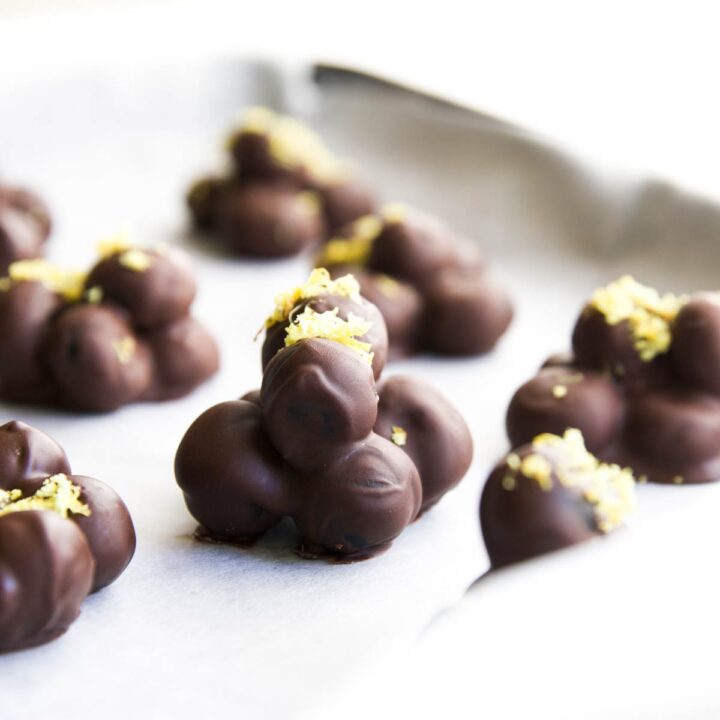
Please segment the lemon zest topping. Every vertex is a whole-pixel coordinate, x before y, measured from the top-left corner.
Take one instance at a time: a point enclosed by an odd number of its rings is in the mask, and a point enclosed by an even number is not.
[[[631,469],[601,462],[586,449],[581,432],[576,429],[568,429],[563,436],[546,433],[538,436],[533,440],[532,447],[538,451],[557,450],[552,455],[554,462],[554,475],[563,486],[580,490],[585,500],[592,504],[596,523],[601,532],[606,533],[622,524],[627,515],[634,509],[636,503],[635,488],[636,483]],[[550,462],[544,456],[534,455],[545,460],[550,467]],[[524,459],[524,464],[533,454]]]
[[[556,399],[560,399],[565,398],[568,394],[568,390],[567,386],[561,384],[557,384],[552,389],[552,394]]]
[[[26,281],[40,282],[48,289],[63,296],[67,301],[74,301],[79,300],[82,294],[86,277],[86,273],[79,271],[62,269],[43,258],[38,259],[23,260],[12,263],[9,268],[8,275],[10,283]]]
[[[543,491],[549,491],[553,488],[552,469],[552,465],[546,458],[538,454],[531,454],[522,459],[520,467],[520,473],[528,478],[536,481]]]
[[[8,491],[0,490],[0,516],[16,512],[34,510],[45,510],[52,511],[66,519],[70,513],[77,515],[89,516],[91,512],[90,508],[80,500],[82,489],[76,485],[64,474],[57,474],[46,479],[41,486],[32,496],[22,497],[22,492],[16,489]]]
[[[363,265],[367,262],[374,241],[382,231],[382,221],[378,216],[370,214],[361,217],[353,222],[349,236],[333,238],[323,247],[318,256],[317,261],[318,265],[328,265],[351,264]]]
[[[602,288],[597,289],[591,299],[589,305],[601,313],[609,325],[614,325],[627,320],[634,342],[634,347],[643,361],[649,362],[657,356],[668,351],[672,340],[670,325],[680,309],[688,301],[688,296],[668,293],[661,296],[655,289],[639,284],[632,276],[626,275]]]
[[[319,214],[322,208],[322,202],[320,197],[316,192],[310,191],[304,191],[299,193],[295,197],[295,201],[304,213],[311,216]]]
[[[99,304],[103,298],[104,292],[101,286],[93,286],[85,291],[85,298],[89,304]]]
[[[152,256],[143,250],[138,248],[132,248],[121,252],[118,260],[119,264],[128,269],[138,272],[146,272],[152,266],[153,262]]]
[[[327,149],[320,136],[303,123],[294,118],[278,114],[266,107],[253,107],[245,111],[236,130],[231,133],[225,145],[231,149],[241,134],[248,133],[266,136],[271,157],[282,166],[293,169],[304,168],[316,179],[328,182],[344,179],[346,173],[342,165],[336,157]]]
[[[399,223],[404,221],[408,214],[408,207],[401,203],[386,203],[381,210],[381,214],[384,221],[390,223]]]
[[[399,283],[393,278],[385,274],[377,274],[375,278],[378,288],[382,294],[388,297],[393,297],[397,295],[400,287]]]
[[[341,277],[333,280],[326,268],[315,268],[311,273],[308,279],[304,284],[279,294],[275,298],[275,308],[272,314],[265,320],[265,327],[269,328],[276,324],[287,320],[292,310],[300,301],[326,294],[333,294],[359,301],[360,297],[360,289],[357,280],[350,274]]]
[[[98,254],[102,259],[106,259],[115,255],[131,249],[133,245],[131,238],[132,233],[129,229],[125,228],[115,234],[100,241],[97,246]]]
[[[125,364],[129,363],[135,353],[137,345],[135,338],[131,336],[127,336],[120,339],[116,339],[112,341],[113,349],[120,363]]]
[[[502,488],[507,491],[512,491],[516,488],[517,484],[516,478],[512,474],[507,474],[503,476],[501,483]]]
[[[394,444],[401,447],[405,446],[407,442],[407,431],[403,428],[399,426],[392,426],[391,439]]]
[[[366,334],[372,324],[352,313],[348,313],[348,319],[344,320],[338,317],[338,308],[319,313],[307,306],[303,312],[293,317],[291,322],[286,329],[285,347],[289,347],[304,339],[322,338],[327,339],[343,344],[358,354],[362,359],[371,365],[374,354],[371,350],[371,344],[356,339]]]

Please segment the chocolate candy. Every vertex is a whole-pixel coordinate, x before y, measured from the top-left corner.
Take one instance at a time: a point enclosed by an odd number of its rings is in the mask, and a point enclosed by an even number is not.
[[[458,482],[468,470],[473,452],[469,432],[459,413],[433,389],[406,376],[375,385],[383,364],[375,365],[373,337],[387,346],[382,318],[358,293],[357,282],[350,276],[332,281],[325,270],[315,270],[306,284],[279,295],[268,323],[268,332],[263,350],[264,374],[261,390],[249,392],[242,399],[213,407],[194,422],[178,447],[174,471],[188,508],[201,525],[201,534],[221,541],[249,543],[287,516],[292,517],[301,535],[300,554],[307,557],[324,557],[342,561],[366,559],[386,549],[404,528]],[[346,302],[364,313],[362,317],[352,312]]]
[[[374,209],[374,200],[366,188],[350,176],[346,168],[330,153],[316,134],[295,119],[278,115],[265,108],[253,108],[246,112],[240,124],[226,142],[232,163],[232,171],[224,176],[207,176],[194,183],[187,196],[187,202],[195,227],[220,243],[226,251],[237,256],[273,258],[296,254],[315,245],[330,232]]]
[[[409,455],[418,469],[423,482],[423,499],[420,512],[425,511],[438,501],[453,485],[461,480],[472,460],[473,444],[467,425],[457,409],[430,385],[410,376],[398,375],[383,381],[378,388],[379,399],[375,432],[382,437],[389,438]]]
[[[70,467],[64,452],[56,442],[42,432],[22,423],[14,421],[0,427],[0,615],[0,652],[41,644],[49,641],[62,634],[78,616],[81,604],[89,593],[97,591],[115,581],[127,567],[134,553],[136,541],[134,527],[126,506],[113,490],[99,480],[70,474]]]
[[[622,524],[635,503],[635,481],[631,471],[615,465],[604,464],[586,450],[581,433],[575,429],[569,429],[563,435],[543,434],[507,455],[493,470],[484,487],[480,504],[480,520],[484,541],[493,568],[498,568],[570,546],[606,534]]]
[[[228,183],[219,194],[214,215],[214,228],[218,240],[230,254],[247,257],[272,258],[294,255],[309,247],[317,244],[324,233],[324,227],[319,199],[314,193],[282,185],[256,183],[248,184]]]
[[[720,352],[720,295],[702,292],[689,296],[661,295],[626,276],[595,292],[578,319],[573,334],[573,355],[552,358],[538,375],[521,387],[512,399],[507,414],[507,432],[514,446],[525,443],[541,432],[561,433],[570,426],[582,430],[590,450],[603,460],[631,466],[637,476],[655,482],[681,484],[720,480],[720,374],[714,361]]]
[[[0,349],[0,397],[7,400],[51,404],[78,411],[109,411],[131,402],[174,398],[186,394],[217,371],[219,362],[217,346],[206,330],[188,315],[197,287],[186,256],[171,250],[142,250],[120,239],[104,246],[102,259],[87,273],[65,272],[43,260],[25,261],[11,264],[8,277],[0,279],[0,332],[4,336]]]
[[[48,209],[43,200],[29,190],[0,183],[0,273],[5,273],[12,262],[42,256],[43,246],[50,233],[51,221]]]
[[[90,591],[94,572],[94,560],[82,531],[75,524],[47,511],[25,511],[0,516],[0,653],[47,643],[63,634],[79,615],[81,605]]]
[[[390,340],[391,357],[402,357],[419,351],[452,356],[477,355],[491,350],[510,324],[512,308],[505,291],[492,279],[476,246],[467,240],[457,236],[435,219],[399,205],[389,205],[378,215],[367,215],[344,228],[326,244],[316,259],[317,264],[328,267],[333,276],[350,271],[356,273],[363,292],[376,303],[386,319]]]
[[[59,474],[69,475],[71,471],[68,459],[64,451],[56,441],[41,431],[19,421],[12,421],[0,426],[0,490],[19,489],[25,496],[35,494],[47,477]]]
[[[361,295],[358,282],[350,274],[332,280],[327,271],[318,267],[310,275],[306,283],[278,296],[274,312],[266,320],[266,335],[261,354],[263,371],[275,355],[287,342],[289,326],[296,326],[310,314],[325,316],[329,321],[334,313],[339,321],[338,328],[347,329],[346,323],[353,318],[365,327],[364,331],[356,336],[358,341],[371,345],[373,353],[371,363],[376,380],[380,376],[388,356],[388,338],[386,326],[378,309]]]

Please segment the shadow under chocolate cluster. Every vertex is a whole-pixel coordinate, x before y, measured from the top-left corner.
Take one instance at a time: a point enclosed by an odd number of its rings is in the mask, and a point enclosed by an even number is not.
[[[175,465],[177,482],[183,490],[188,508],[211,538],[240,542],[252,541],[289,515],[302,535],[300,553],[311,557],[324,556],[346,561],[367,558],[387,548],[395,537],[464,477],[472,457],[472,443],[466,424],[457,410],[433,388],[411,377],[395,376],[376,385],[387,350],[387,336],[379,310],[361,296],[356,282],[351,276],[332,281],[324,270],[315,270],[305,285],[278,296],[275,311],[267,320],[268,332],[263,350],[264,372],[262,387],[238,401],[225,402],[206,411],[189,428],[178,449]]]
[[[187,201],[195,227],[220,243],[227,252],[240,256],[272,258],[292,255],[317,244],[332,230],[372,210],[374,203],[372,196],[328,150],[317,135],[297,120],[276,114],[267,108],[254,108],[246,112],[240,124],[226,141],[232,169],[223,176],[210,176],[197,181],[189,191]]]
[[[79,614],[81,605],[89,593],[97,591],[112,583],[122,574],[134,554],[136,538],[132,520],[124,503],[110,487],[96,479],[72,474],[66,455],[60,446],[44,433],[20,422],[12,421],[0,427],[0,653],[49,642],[66,631]]]
[[[63,271],[44,260],[21,261],[11,265],[8,276],[0,280],[0,396],[3,400],[49,404],[82,411],[109,411],[135,401],[158,401],[182,396],[216,372],[219,362],[218,349],[212,337],[189,313],[196,291],[194,275],[184,255],[169,249],[144,250],[120,240],[105,245],[100,261],[87,273]]]
[[[720,295],[716,293],[696,293],[689,296],[663,295],[626,276],[597,291],[583,310],[572,333],[573,355],[551,357],[539,373],[516,392],[509,406],[506,422],[511,445],[520,446],[541,432],[562,433],[568,428],[580,428],[589,449],[603,460],[631,467],[639,480],[674,484],[701,483],[720,479]]]

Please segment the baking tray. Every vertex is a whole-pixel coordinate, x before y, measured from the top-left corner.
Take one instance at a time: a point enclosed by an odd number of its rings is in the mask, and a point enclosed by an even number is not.
[[[0,77],[0,173],[38,188],[52,204],[57,221],[48,254],[66,264],[90,262],[97,240],[130,222],[140,242],[176,242],[194,253],[200,289],[195,311],[220,340],[224,364],[217,378],[176,403],[130,406],[111,415],[87,417],[2,405],[0,421],[18,418],[40,427],[64,445],[76,472],[97,476],[118,489],[133,513],[139,539],[136,558],[118,584],[87,601],[80,618],[63,639],[41,648],[0,657],[2,719],[125,717],[180,718],[233,713],[246,717],[392,716],[451,706],[456,716],[590,718],[582,694],[561,692],[568,681],[547,671],[557,663],[579,687],[584,666],[610,699],[615,686],[624,693],[609,717],[659,718],[667,708],[713,709],[720,693],[697,668],[714,660],[708,648],[719,647],[713,622],[720,591],[711,571],[720,533],[711,511],[720,501],[720,487],[642,487],[640,512],[627,530],[612,539],[496,575],[465,597],[465,589],[488,567],[476,520],[479,492],[489,468],[506,449],[503,422],[507,400],[545,356],[568,345],[570,330],[580,305],[594,287],[626,272],[669,291],[716,287],[720,211],[712,203],[653,180],[602,175],[522,129],[379,80],[332,67],[288,68],[232,60],[183,66],[97,67],[46,78]],[[307,119],[339,154],[352,157],[384,199],[406,201],[436,213],[480,243],[517,302],[517,319],[495,353],[483,358],[456,360],[417,358],[392,365],[389,372],[411,372],[437,385],[463,410],[477,446],[473,466],[461,485],[399,537],[390,551],[369,562],[338,566],[300,559],[292,553],[293,528],[283,523],[251,550],[198,544],[172,473],[173,453],[186,427],[203,410],[260,384],[259,346],[252,340],[277,290],[296,283],[309,270],[307,257],[272,263],[230,261],[194,243],[186,231],[182,199],[189,180],[219,162],[222,135],[243,106],[263,103]],[[641,682],[617,685],[610,647],[625,659],[621,671],[640,675],[661,656],[668,675],[655,677],[654,694]],[[632,637],[640,617],[648,645],[630,656],[609,635]],[[531,676],[530,657],[543,668],[527,692],[502,693]],[[576,596],[600,576],[613,591]],[[539,609],[536,637],[516,618]],[[573,603],[582,602],[584,626]]]

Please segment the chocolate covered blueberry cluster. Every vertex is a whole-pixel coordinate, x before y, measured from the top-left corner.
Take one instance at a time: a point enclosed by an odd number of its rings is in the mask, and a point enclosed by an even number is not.
[[[216,372],[219,364],[217,347],[211,336],[189,313],[197,288],[187,257],[171,248],[139,249],[121,238],[103,244],[101,258],[88,273],[64,271],[42,259],[12,263],[7,276],[0,280],[0,398],[11,401],[50,404],[81,411],[109,411],[134,401],[158,401],[182,396]]]
[[[433,388],[410,377],[396,376],[375,384],[383,369],[387,345],[386,331],[379,310],[360,295],[358,283],[349,275],[332,281],[325,270],[315,270],[306,284],[278,296],[276,306],[266,323],[268,329],[263,351],[264,373],[261,390],[248,393],[243,400],[226,402],[209,409],[192,424],[180,444],[175,461],[176,477],[190,511],[206,536],[222,541],[251,542],[289,515],[294,521],[302,538],[299,550],[305,556],[349,561],[368,558],[385,549],[403,529],[463,478],[472,458],[472,443],[466,424],[456,409]]]
[[[252,108],[246,114],[226,142],[232,169],[224,175],[203,178],[192,186],[187,199],[194,225],[230,253],[238,256],[272,258],[293,255],[320,242],[328,232],[372,210],[375,203],[367,190],[353,178],[348,169],[330,153],[316,134],[296,119],[277,114],[266,108]]]
[[[12,421],[0,427],[0,653],[46,643],[63,634],[79,615],[81,605],[89,593],[97,591],[112,583],[123,573],[134,554],[136,539],[132,521],[124,502],[111,488],[96,479],[72,474],[66,455],[57,443],[42,432],[20,422]]]
[[[363,216],[345,227],[323,247],[316,260],[317,264],[328,267],[333,275],[352,272],[358,280],[363,295],[377,305],[387,324],[392,359],[424,351],[449,356],[466,356],[482,354],[492,349],[509,326],[513,312],[507,293],[492,277],[476,244],[455,234],[435,219],[401,205],[387,205],[380,214]]]
[[[541,432],[562,433],[569,427],[581,429],[589,450],[604,460],[631,467],[638,479],[672,484],[701,483],[720,479],[720,293],[696,293],[688,296],[662,295],[627,276],[597,290],[578,318],[572,337],[573,355],[552,357],[538,374],[515,393],[507,412],[507,431],[513,446],[523,445]]]
[[[43,246],[51,231],[51,220],[49,211],[43,200],[34,193],[26,189],[6,184],[0,183],[0,273],[5,273],[12,262],[42,256]]]
[[[553,551],[559,550],[610,532],[622,524],[635,505],[635,480],[631,470],[600,461],[586,449],[582,435],[578,429],[569,429],[561,436],[547,433],[540,435],[510,453],[495,467],[484,486],[480,506],[480,518],[483,537],[492,567],[497,568]]]

